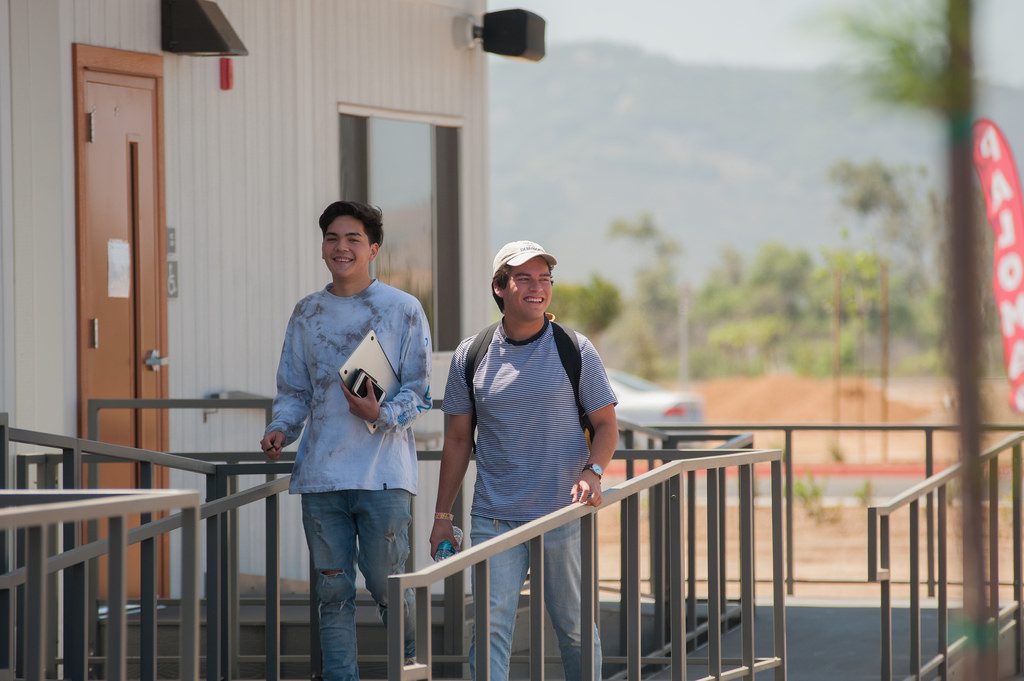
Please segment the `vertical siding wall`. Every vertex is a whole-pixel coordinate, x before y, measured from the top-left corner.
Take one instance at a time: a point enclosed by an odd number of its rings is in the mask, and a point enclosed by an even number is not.
[[[0,412],[13,410],[14,404],[15,385],[14,318],[14,287],[13,254],[14,238],[12,196],[11,118],[10,19],[10,0],[0,0]]]
[[[339,104],[458,117],[463,123],[461,141],[464,302],[463,323],[467,334],[487,321],[487,266],[490,256],[487,230],[486,61],[481,51],[455,48],[451,20],[459,14],[483,14],[484,0],[440,2],[401,0],[221,0],[217,2],[249,50],[249,56],[234,59],[234,90],[220,91],[218,59],[164,55],[166,223],[176,230],[180,296],[169,301],[170,397],[195,397],[232,389],[273,396],[275,371],[286,322],[296,300],[327,283],[327,273],[320,259],[316,216],[339,193]],[[71,42],[160,54],[159,0],[3,0],[10,3],[14,144],[15,271],[18,426],[75,432],[74,314],[75,308]],[[223,411],[213,414],[172,412],[171,451],[254,450],[262,431],[262,415]],[[282,533],[282,567],[287,577],[305,577],[304,547],[295,501],[290,499]],[[262,510],[242,522],[254,535],[242,538],[243,570],[261,572]],[[417,514],[432,509],[437,474],[423,470]],[[197,486],[199,481],[174,475],[172,486]],[[59,417],[43,417],[56,406]]]
[[[14,425],[66,433],[75,432],[74,273],[75,253],[74,230],[71,66],[69,5],[56,0],[7,0],[10,71],[10,137],[0,137],[4,160],[10,159],[10,185],[4,180],[4,190],[10,189],[10,206],[4,206],[4,218],[11,221],[3,230],[4,259],[11,265],[13,282],[12,307],[13,329],[4,328],[5,363],[13,345],[14,403],[7,408],[14,414]]]

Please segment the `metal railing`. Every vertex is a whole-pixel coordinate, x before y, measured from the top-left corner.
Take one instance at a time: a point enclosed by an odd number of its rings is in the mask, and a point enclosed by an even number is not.
[[[794,557],[796,544],[794,533],[794,464],[799,461],[794,446],[793,434],[797,432],[877,432],[886,436],[891,433],[919,433],[923,436],[924,454],[924,478],[931,477],[935,472],[934,435],[938,432],[955,432],[959,427],[953,424],[740,424],[717,423],[697,424],[674,424],[665,422],[642,426],[626,424],[638,436],[644,436],[666,448],[674,448],[682,442],[693,441],[696,434],[770,432],[781,432],[784,436],[785,549],[785,575],[787,594],[794,595],[796,582],[847,584],[849,580],[816,577],[804,580],[798,579]],[[935,506],[934,494],[925,499],[927,588],[929,596],[934,596],[936,583]],[[984,432],[1011,432],[1020,430],[1020,424],[990,424],[981,425]]]
[[[238,648],[240,637],[237,518],[236,513],[228,513],[217,529],[220,542],[220,590],[223,595],[219,611],[221,634],[215,643],[208,629],[208,648],[221,651],[220,668],[230,676],[238,676],[238,664],[244,660]],[[655,488],[647,513],[651,529],[649,595],[653,599],[654,637],[658,648],[663,647],[670,601],[667,586],[667,555],[664,548],[668,526],[665,516],[667,509],[662,489]],[[216,473],[208,481],[208,500],[236,492],[234,482],[240,474],[290,473],[294,454],[287,451],[276,464],[267,464],[264,454],[255,452],[189,452],[174,455],[215,464]],[[105,409],[252,409],[264,411],[269,421],[272,401],[266,398],[235,397],[228,399],[113,399],[89,400],[89,433],[98,434],[100,412]],[[443,651],[450,656],[461,648],[463,638],[464,578],[460,573],[446,581],[443,598],[445,621]],[[654,436],[668,437],[665,433],[622,422],[622,437],[627,449],[617,453],[617,458],[625,460],[627,478],[633,478],[635,461],[646,461],[649,468],[660,460],[672,460],[679,457],[679,451],[628,450],[641,438],[634,437],[634,429],[648,436],[648,446],[657,441]],[[751,448],[751,435],[713,434],[671,435],[674,444],[685,440],[705,442],[723,439],[723,448]],[[315,598],[308,601],[311,632],[309,657],[312,675],[318,675],[322,663],[318,632],[319,614]],[[695,621],[696,603],[696,548],[691,542],[687,556],[688,616],[691,629],[701,631]],[[44,478],[56,480],[56,475],[47,472],[55,463],[44,455],[40,458],[19,457],[19,481],[25,478],[24,468],[33,463],[42,467]],[[719,543],[726,546],[725,497],[722,493],[719,502]],[[419,451],[419,461],[440,461],[440,451]],[[690,504],[694,504],[695,474],[689,474],[687,482]],[[359,659],[364,662],[383,661],[383,656],[363,653]],[[453,511],[462,518],[463,500],[460,492]],[[719,571],[724,584],[727,560],[723,551]],[[694,533],[695,515],[691,512],[687,519],[689,532]],[[719,596],[724,613],[728,607],[724,588]],[[725,469],[719,471],[721,490],[725,489]],[[620,577],[620,593],[625,591],[627,575]],[[620,628],[620,644],[625,646],[625,631]],[[442,407],[441,400],[434,400],[434,408]],[[621,561],[625,564],[626,557],[624,548]],[[415,535],[414,526],[410,531],[410,539]],[[310,584],[316,578],[311,571]],[[413,553],[410,549],[410,570]]]
[[[207,652],[207,678],[232,678],[240,660],[252,661],[238,653],[239,602],[237,583],[237,541],[232,514],[241,505],[267,497],[267,596],[263,601],[267,609],[267,678],[278,678],[282,657],[279,646],[268,639],[278,635],[280,596],[278,584],[277,525],[279,521],[276,495],[286,488],[287,480],[280,480],[233,495],[232,481],[239,475],[289,473],[293,464],[287,460],[268,464],[260,453],[228,452],[166,454],[3,427],[3,460],[9,461],[8,437],[18,442],[59,450],[59,454],[22,454],[16,457],[16,481],[21,488],[27,487],[30,467],[37,467],[37,478],[44,487],[83,488],[82,470],[107,462],[133,462],[139,464],[141,485],[153,485],[153,464],[206,476],[206,500],[201,517],[206,521]],[[672,599],[669,590],[667,538],[671,531],[667,490],[653,488],[649,508],[652,591],[656,637],[663,646]],[[154,536],[142,541],[142,597],[140,601],[140,660],[143,680],[156,676],[156,560]],[[65,664],[75,665],[81,657],[83,669],[99,661],[87,652],[95,649],[98,628],[95,611],[97,588],[89,582],[75,596],[65,586],[65,609],[77,623],[79,611],[86,611],[88,638],[77,652],[72,641],[72,657],[65,656]],[[444,598],[446,624],[443,650],[451,656],[461,650],[465,584],[461,573],[447,580]],[[696,553],[692,541],[687,555],[687,619],[691,640],[708,625],[695,625],[695,597]],[[634,461],[670,460],[687,455],[676,450],[621,450],[616,457],[625,460],[628,475],[632,477]],[[318,615],[315,600],[309,603],[311,629],[309,658],[314,674],[319,668]],[[725,547],[725,469],[718,470],[718,545]],[[726,447],[750,447],[751,436],[711,435],[691,435],[690,440],[728,440]],[[687,474],[688,503],[687,526],[691,537],[694,531],[695,472]],[[174,400],[172,406],[184,408],[225,407],[223,400]],[[111,408],[159,408],[166,405],[161,401],[147,401],[141,406],[125,400],[106,401]],[[725,551],[718,556],[718,574],[725,585]],[[419,452],[421,460],[439,460],[441,452]],[[80,546],[77,536],[64,549],[98,552]],[[718,595],[723,615],[727,609],[724,585]],[[631,576],[623,573],[619,586],[624,594]],[[57,604],[51,600],[51,627],[56,623]],[[235,408],[263,408],[246,399]],[[383,658],[378,655],[360,655],[361,662]],[[50,661],[51,677],[56,675],[56,659]],[[25,650],[21,639],[12,649]],[[24,619],[24,608],[20,609],[18,622]],[[634,570],[639,590],[640,572]],[[5,595],[0,591],[0,609]],[[623,436],[632,443],[628,432]]]
[[[126,672],[127,633],[126,614],[126,555],[129,544],[139,540],[139,532],[128,532],[129,516],[181,509],[173,518],[174,529],[182,529],[182,601],[179,651],[181,679],[198,679],[199,623],[197,589],[198,579],[198,493],[180,490],[165,490],[144,492],[129,490],[80,492],[76,491],[46,491],[28,492],[0,490],[0,526],[5,532],[15,530],[24,535],[23,548],[25,567],[0,576],[0,588],[8,595],[14,588],[23,592],[24,618],[17,626],[25,640],[19,658],[24,671],[17,675],[30,681],[41,681],[52,676],[47,671],[57,656],[47,637],[47,609],[41,606],[48,602],[49,575],[63,570],[66,596],[73,589],[84,589],[85,564],[92,557],[104,552],[108,559],[108,631],[105,661],[106,679],[124,679]],[[52,557],[46,556],[51,532],[62,526],[65,537],[75,532],[80,521],[104,518],[107,522],[108,536],[101,544],[64,552]],[[85,623],[80,610],[65,611],[65,676],[74,679],[87,679],[84,660],[79,657],[77,666],[67,657],[70,651],[84,651]],[[4,647],[6,660],[11,661],[10,629]],[[4,670],[12,679],[15,671],[8,665]],[[3,619],[10,625],[9,615]]]
[[[749,434],[699,434],[671,435],[624,421],[619,421],[620,437],[626,449],[617,451],[613,460],[624,461],[626,481],[636,477],[637,463],[645,463],[648,471],[660,463],[680,459],[678,447],[687,442],[704,444],[718,440],[724,441],[716,449],[752,449],[753,437]],[[656,649],[664,648],[666,643],[667,621],[671,600],[668,585],[669,564],[666,549],[669,527],[665,497],[662,487],[657,487],[650,491],[650,502],[647,507],[649,533],[648,552],[650,571],[648,577],[649,590],[645,595],[653,600],[653,622],[652,643]],[[691,631],[700,632],[696,622],[697,552],[696,541],[687,544],[687,626]],[[718,528],[718,544],[723,547],[727,546],[728,526],[726,522],[726,469],[718,469],[720,493],[716,509],[719,517]],[[687,497],[686,531],[691,538],[696,532],[696,472],[688,472],[686,482]],[[723,552],[719,561],[719,577],[723,585],[727,584],[727,554]],[[625,593],[632,576],[622,570],[619,579],[619,593]],[[620,565],[626,565],[629,558],[629,548],[623,543],[620,547]],[[720,606],[723,613],[729,611],[724,587],[720,593]],[[619,627],[620,650],[626,647],[626,629]],[[625,518],[620,515],[620,536],[625,536],[628,529]],[[665,441],[674,447],[666,450],[653,449]],[[633,449],[641,441],[647,448]],[[637,572],[636,577],[643,583],[643,575]]]
[[[228,579],[227,542],[228,516],[245,505],[265,500],[266,609],[266,678],[276,680],[280,677],[279,495],[288,489],[288,476],[235,493],[228,493],[229,476],[253,473],[289,473],[291,463],[216,464],[187,457],[8,427],[6,415],[0,413],[0,459],[4,473],[10,468],[11,442],[59,450],[60,454],[18,455],[18,487],[24,489],[28,483],[28,465],[35,464],[44,472],[39,478],[43,485],[58,485],[56,467],[61,466],[63,489],[88,494],[91,490],[83,489],[82,471],[84,463],[129,462],[139,464],[141,485],[148,488],[153,484],[153,466],[157,465],[206,476],[206,502],[200,508],[200,518],[206,522],[206,676],[217,679],[230,676],[232,630],[237,621],[237,598],[232,598]],[[63,553],[49,561],[51,573],[66,562],[66,556],[82,556],[83,563],[64,575],[63,624],[64,657],[48,659],[46,674],[53,679],[58,661],[64,663],[64,678],[89,679],[89,666],[101,660],[89,654],[97,644],[97,592],[93,578],[97,558],[104,553],[108,539],[82,543],[79,523],[67,523],[63,533]],[[142,513],[141,526],[128,532],[129,543],[140,543],[140,660],[142,681],[155,681],[158,656],[156,652],[156,538],[180,527],[180,515],[154,520],[150,513]],[[18,598],[12,619],[10,591],[0,589],[0,669],[14,669],[15,676],[22,676],[26,648],[23,636],[26,613],[24,597]],[[6,537],[0,536],[0,574],[13,575]],[[49,639],[56,640],[56,599],[38,605],[52,612]],[[20,541],[16,556],[16,568],[21,569],[26,561]],[[56,552],[55,537],[48,544],[50,554]]]
[[[1015,668],[1017,674],[1024,672],[1024,611],[1022,607],[1024,576],[1022,568],[1021,455],[1024,433],[1016,433],[981,454],[979,465],[988,464],[988,576],[990,621],[988,632],[968,632],[953,641],[948,640],[949,616],[947,557],[947,506],[949,486],[962,475],[963,466],[959,463],[931,476],[890,500],[887,504],[868,507],[868,581],[880,583],[881,619],[880,679],[890,681],[893,677],[891,516],[903,509],[909,510],[909,584],[910,590],[909,679],[918,679],[935,671],[939,678],[946,678],[957,655],[968,645],[997,645],[998,638],[1013,632]],[[928,660],[923,660],[921,647],[920,502],[934,494],[937,498],[937,653]],[[999,593],[999,455],[1006,452],[1011,452],[1012,470],[1011,490],[1012,502],[1013,601],[1001,607]]]
[[[757,672],[773,669],[777,681],[787,678],[782,546],[782,455],[778,450],[696,451],[663,450],[655,452],[616,452],[618,459],[625,454],[675,459],[606,491],[601,507],[571,505],[417,572],[389,577],[389,600],[399,602],[406,587],[414,590],[416,599],[416,663],[405,666],[403,656],[404,613],[400,610],[388,620],[388,678],[394,681],[432,679],[434,662],[466,663],[466,655],[432,655],[430,594],[432,585],[472,568],[474,584],[474,618],[478,640],[488,641],[489,605],[488,559],[512,547],[529,544],[531,575],[542,574],[544,533],[577,521],[581,526],[582,579],[581,622],[594,622],[597,614],[597,514],[619,502],[622,509],[626,561],[622,565],[626,583],[620,610],[626,635],[625,655],[603,657],[605,662],[626,664],[628,678],[638,679],[643,664],[669,664],[674,681],[685,679],[687,664],[706,665],[709,679],[753,678]],[[661,488],[667,502],[668,540],[664,550],[669,564],[670,639],[668,649],[647,657],[641,654],[641,609],[639,569],[640,493]],[[684,478],[702,471],[706,472],[707,525],[708,619],[705,628],[708,654],[705,658],[687,660],[687,645],[697,634],[688,627],[688,601],[686,579],[694,573],[684,569],[687,544],[693,544],[696,536],[685,531],[687,517],[693,517],[693,503],[683,504]],[[773,591],[773,655],[766,657],[754,656],[754,499],[753,466],[762,462],[771,464],[771,503]],[[740,560],[741,658],[722,658],[722,610],[719,606],[725,587],[720,566],[725,547],[719,541],[722,517],[715,511],[724,492],[719,472],[731,467],[738,467]],[[530,577],[530,678],[543,678],[544,650],[543,580]],[[583,679],[594,679],[594,628],[583,626]],[[489,673],[489,645],[476,646],[476,679],[486,681]],[[686,494],[689,503],[695,498],[692,492]]]
[[[272,417],[273,399],[259,396],[240,396],[235,392],[228,392],[229,397],[217,398],[132,398],[117,399],[109,398],[95,398],[87,401],[87,439],[95,441],[99,440],[100,432],[99,416],[101,411],[115,409],[180,409],[214,411],[221,409],[250,410],[260,410],[264,412],[266,423],[270,423]]]

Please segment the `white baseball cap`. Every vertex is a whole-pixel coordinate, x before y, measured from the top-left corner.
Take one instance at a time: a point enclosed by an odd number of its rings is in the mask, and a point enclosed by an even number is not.
[[[557,264],[556,258],[547,252],[537,243],[526,240],[521,240],[505,244],[497,253],[493,261],[492,276],[498,272],[503,265],[518,266],[535,257],[543,257],[551,268]]]

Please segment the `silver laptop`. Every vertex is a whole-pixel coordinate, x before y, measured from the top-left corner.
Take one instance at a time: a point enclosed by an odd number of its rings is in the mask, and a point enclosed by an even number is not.
[[[398,393],[401,388],[401,383],[391,363],[379,342],[376,332],[371,328],[339,370],[339,374],[347,387],[352,391],[354,381],[361,370],[370,376],[385,392],[384,400],[389,399]],[[376,428],[374,424],[367,422],[367,426],[370,432],[375,432]]]

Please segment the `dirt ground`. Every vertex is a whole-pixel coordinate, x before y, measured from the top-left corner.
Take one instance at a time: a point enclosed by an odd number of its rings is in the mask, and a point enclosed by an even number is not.
[[[955,391],[946,380],[891,380],[883,412],[881,391],[876,381],[843,378],[837,395],[833,382],[788,375],[771,375],[757,378],[731,378],[700,382],[691,387],[705,398],[707,423],[750,424],[809,424],[834,422],[837,414],[841,423],[949,424],[955,421]],[[877,602],[880,585],[867,583],[867,509],[854,501],[849,500],[813,513],[799,503],[794,510],[794,569],[797,597],[869,599]],[[797,432],[793,439],[793,460],[797,476],[803,471],[827,470],[827,474],[884,475],[889,471],[923,476],[925,441],[923,433],[859,433]],[[609,508],[600,513],[600,579],[617,580],[619,573],[619,509]],[[755,513],[758,598],[770,598],[771,554],[770,509],[760,506]],[[1024,424],[1024,418],[1008,409],[1006,381],[992,379],[981,384],[986,422]],[[904,510],[891,519],[893,580],[909,579],[909,510]],[[948,566],[950,581],[960,576],[960,531],[957,507],[949,507]],[[1011,580],[1012,560],[1009,508],[1000,510],[1001,581]],[[958,460],[956,435],[936,432],[934,448],[937,469]],[[738,560],[736,506],[729,507],[728,531],[729,579],[736,579]],[[707,573],[704,508],[697,508],[698,579]],[[756,447],[782,448],[784,439],[781,431],[755,433]],[[641,574],[650,575],[645,508],[641,513]],[[922,503],[921,580],[927,580],[924,507]],[[894,586],[893,598],[908,599],[908,586]],[[989,446],[1008,434],[987,435],[984,444]],[[951,602],[960,599],[956,586],[948,591]],[[729,584],[729,595],[738,595],[738,582]],[[763,490],[767,481],[758,482]]]
[[[888,398],[884,406],[878,380],[844,377],[837,388],[831,379],[818,379],[782,374],[759,377],[724,378],[696,383],[691,387],[705,398],[705,418],[708,423],[748,424],[822,424],[836,422],[846,424],[877,423],[938,425],[955,423],[955,388],[945,379],[891,379],[886,393]],[[793,435],[794,465],[814,464],[876,465],[885,463],[924,466],[925,436],[920,432],[894,433],[866,432],[798,432]],[[1024,425],[1024,417],[1010,410],[1007,399],[1008,389],[1004,379],[982,381],[981,388],[985,422]],[[956,461],[959,455],[955,434],[938,432],[934,436],[934,450],[937,469]],[[780,448],[785,444],[782,431],[755,433],[755,447]],[[1003,438],[1005,433],[985,436],[984,445],[988,446]]]
[[[880,592],[880,584],[867,582],[867,509],[855,506],[826,508],[823,515],[811,517],[803,507],[794,509],[794,556],[795,596],[802,598],[861,599],[877,602]],[[891,522],[891,566],[894,583],[893,599],[909,600],[910,554],[909,529],[909,509],[894,516]],[[599,575],[603,583],[616,582],[619,577],[620,526],[618,507],[610,507],[599,514]],[[772,554],[771,517],[769,507],[760,507],[755,510],[756,594],[762,600],[771,598]],[[738,519],[736,505],[727,508],[727,560],[728,594],[730,598],[739,598],[739,572]],[[961,574],[961,538],[958,509],[949,506],[947,513],[947,570],[950,583],[959,581]],[[999,522],[1000,552],[999,576],[1002,583],[1012,582],[1012,539],[1009,509],[1002,509]],[[705,508],[698,505],[696,515],[698,597],[706,597],[707,555]],[[640,570],[645,580],[642,590],[649,593],[650,560],[649,534],[645,505],[641,511],[641,537]],[[920,566],[921,598],[927,597],[927,550],[924,537],[925,511],[922,505],[921,514]],[[952,583],[947,593],[951,603],[961,599],[960,588]],[[1012,598],[1012,586],[1001,588],[1001,601]]]

